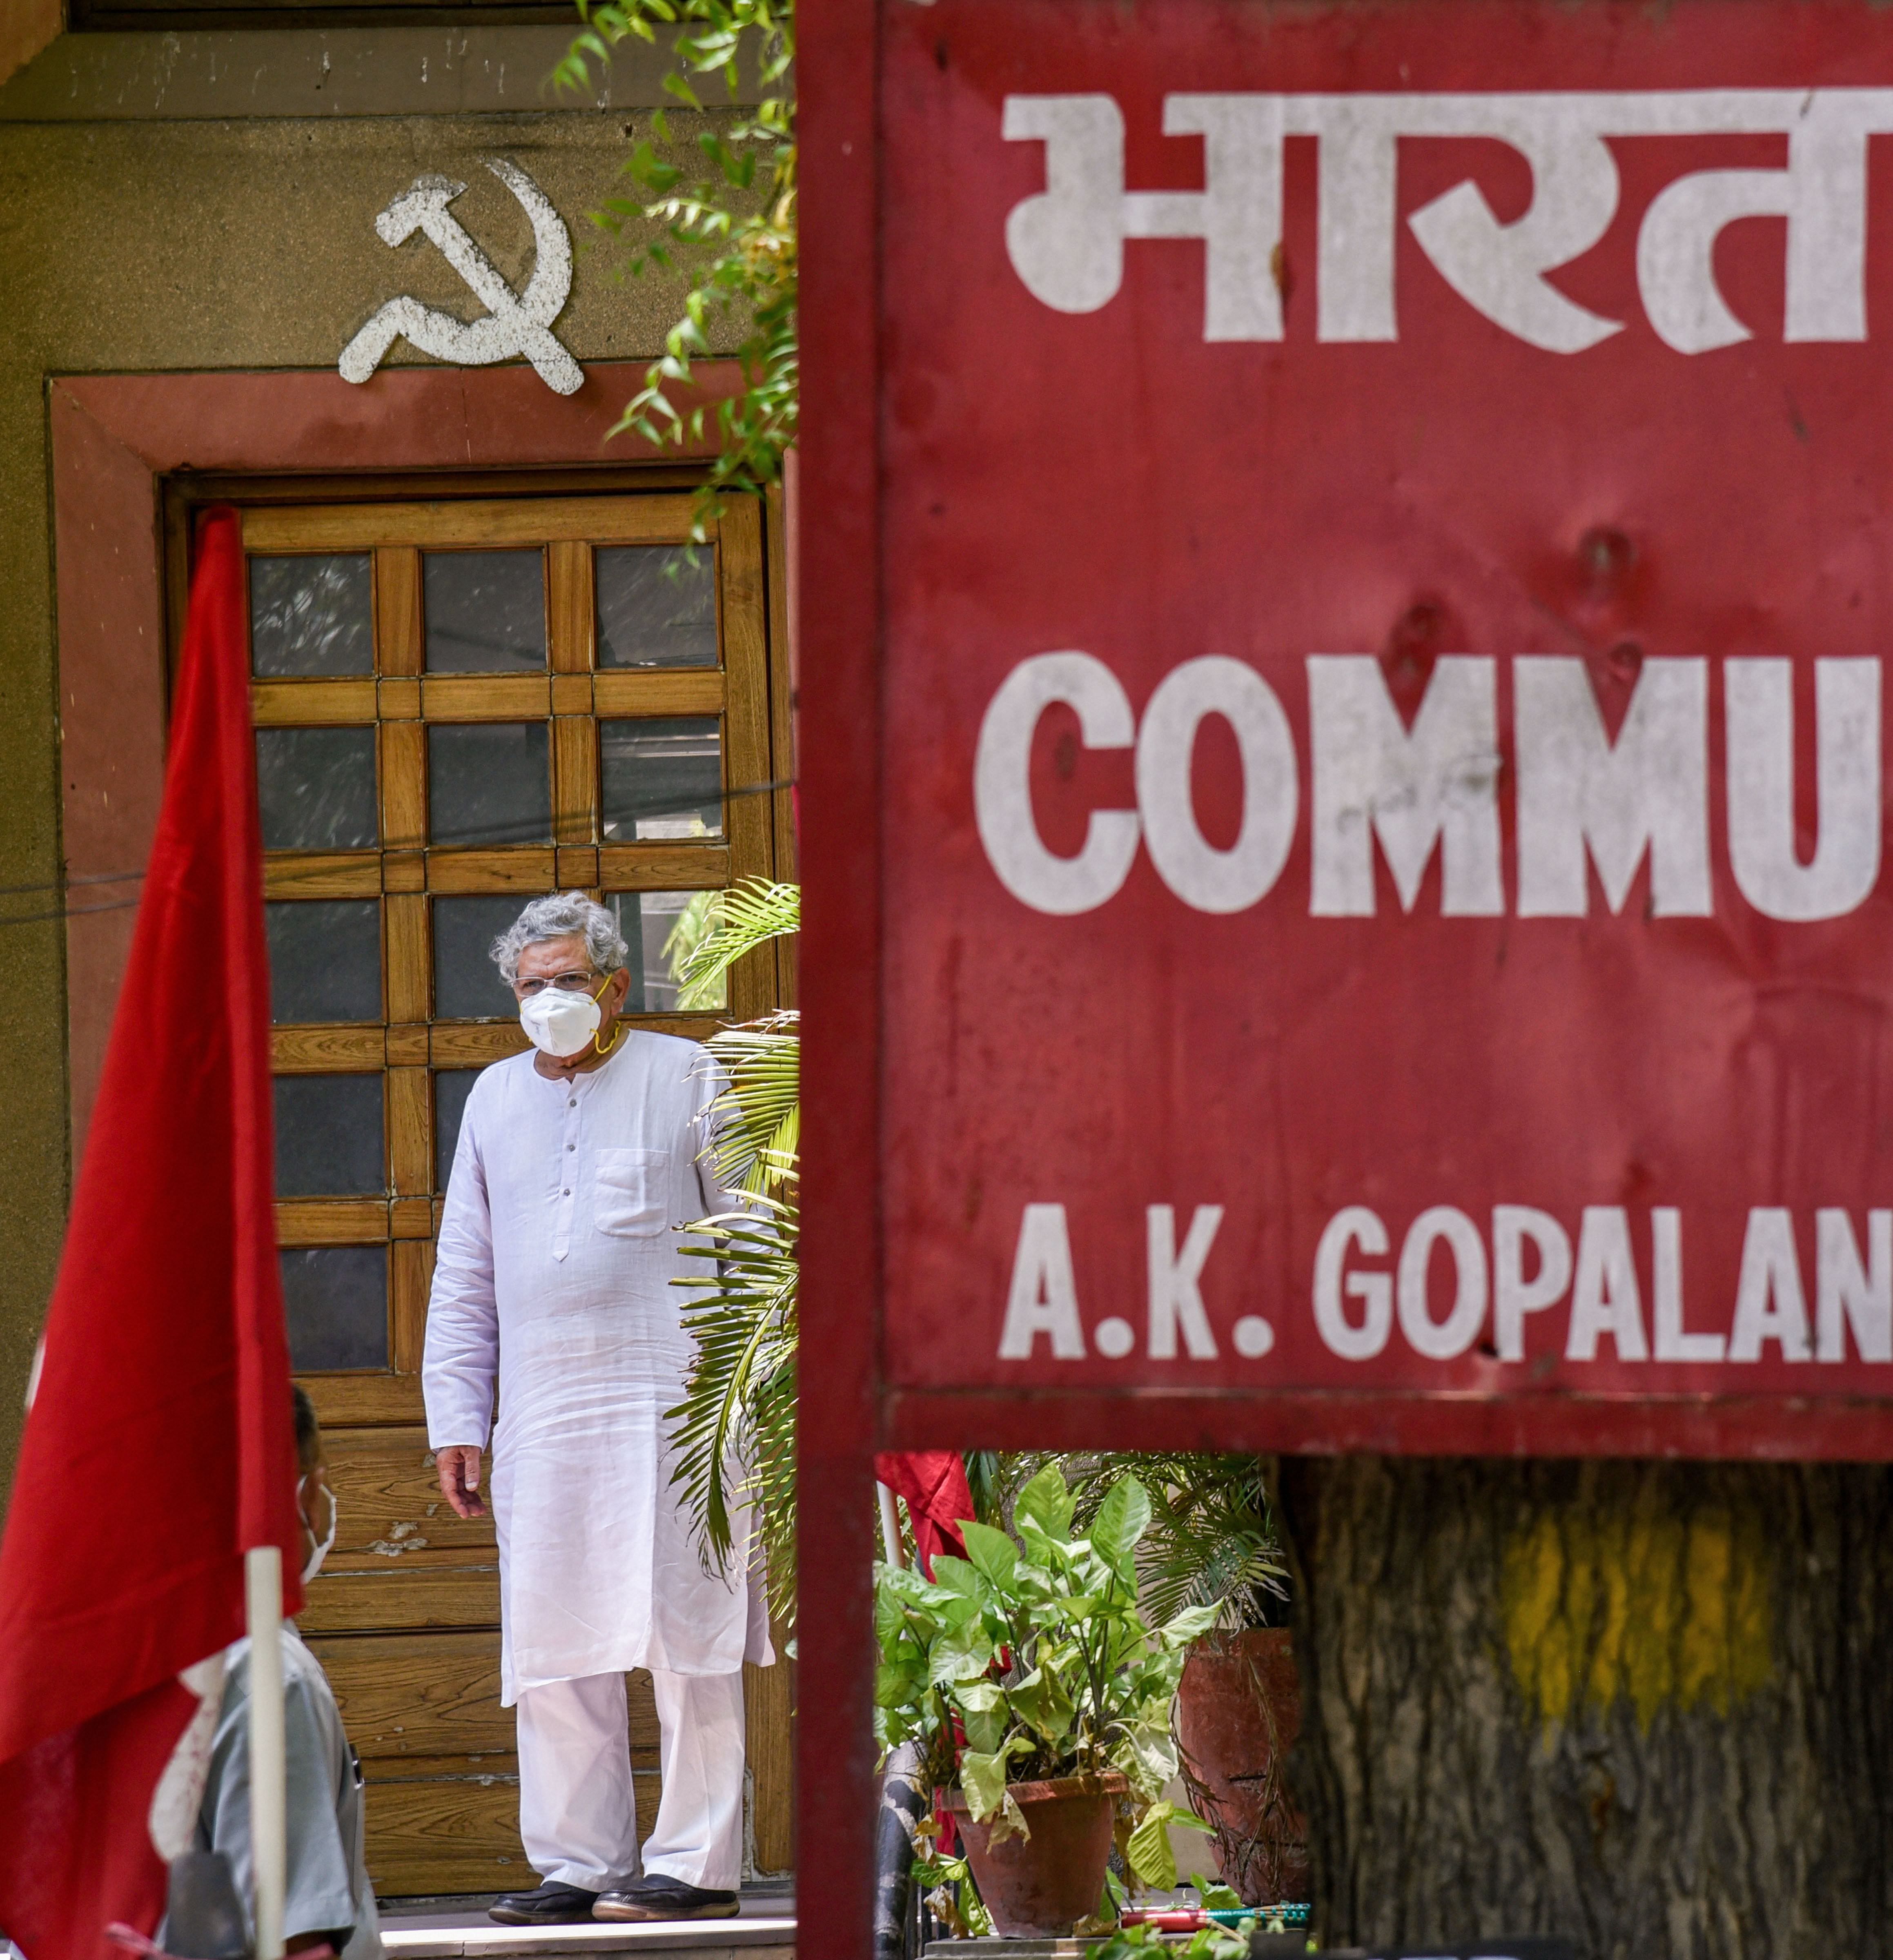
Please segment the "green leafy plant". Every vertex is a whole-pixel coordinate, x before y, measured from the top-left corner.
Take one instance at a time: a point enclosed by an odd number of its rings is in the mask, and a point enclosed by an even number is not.
[[[746,1208],[695,1223],[683,1251],[710,1270],[674,1282],[695,1295],[683,1319],[696,1349],[683,1400],[667,1414],[675,1462],[673,1478],[695,1517],[705,1558],[721,1565],[736,1552],[736,1513],[747,1503],[763,1551],[772,1615],[784,1621],[793,1615],[798,1255],[799,1039],[796,1015],[786,1013],[717,1030],[705,1045],[726,1081],[710,1106],[711,1133],[705,1157],[720,1183],[746,1194]],[[755,880],[722,893],[714,922],[692,950],[679,975],[685,987],[720,985],[743,955],[799,928],[799,888]]]
[[[1179,1768],[1169,1712],[1188,1645],[1214,1621],[1214,1608],[1195,1607],[1153,1628],[1138,1605],[1135,1558],[1151,1515],[1149,1494],[1134,1475],[1119,1476],[1102,1495],[1084,1536],[1074,1534],[1074,1497],[1056,1461],[1048,1462],[1019,1492],[1012,1509],[1015,1536],[973,1520],[965,1526],[968,1558],[937,1556],[931,1582],[910,1567],[877,1566],[876,1623],[880,1653],[876,1683],[877,1735],[884,1749],[914,1742],[921,1777],[936,1786],[956,1783],[976,1821],[1000,1818],[997,1836],[1028,1829],[1008,1785],[1026,1780],[1120,1772],[1129,1786],[1134,1825],[1141,1825]]]
[[[1163,1891],[1176,1887],[1179,1877],[1169,1830],[1177,1827],[1213,1835],[1214,1828],[1186,1808],[1161,1798],[1150,1805],[1126,1840],[1125,1860],[1144,1882]]]
[[[1150,1490],[1152,1519],[1137,1551],[1138,1583],[1146,1611],[1160,1620],[1169,1620],[1186,1607],[1214,1603],[1217,1631],[1229,1633],[1275,1623],[1286,1604],[1286,1573],[1268,1494],[1263,1460],[1256,1456],[1197,1452],[1095,1452],[1052,1458],[1046,1452],[984,1453],[968,1460],[976,1506],[986,1522],[1003,1522],[1020,1487],[1048,1460],[1064,1462],[1077,1491],[1075,1522],[1083,1530],[1115,1477],[1133,1470]]]
[[[682,956],[673,969],[682,995],[719,1005],[731,969],[745,956],[769,940],[794,934],[800,928],[800,887],[752,878],[728,889],[695,894],[666,943],[666,956],[673,958],[673,943]],[[794,1016],[779,1017],[783,1028],[793,1028]]]
[[[752,1213],[719,1214],[690,1228],[702,1242],[686,1247],[686,1253],[717,1263],[714,1275],[681,1279],[674,1283],[698,1291],[683,1321],[696,1350],[683,1401],[667,1413],[676,1462],[672,1477],[695,1517],[706,1559],[724,1564],[736,1551],[734,1516],[740,1505],[749,1505],[765,1561],[771,1615],[782,1620],[792,1616],[794,1592],[797,1258],[797,1211],[792,1201],[759,1198]]]
[[[795,440],[799,402],[795,107],[787,84],[796,49],[793,0],[577,0],[584,26],[552,78],[554,87],[578,93],[593,88],[593,63],[608,65],[614,46],[670,36],[674,65],[663,87],[685,109],[704,111],[697,84],[706,75],[721,77],[733,101],[742,97],[743,60],[754,62],[759,99],[750,113],[707,120],[695,140],[702,163],[693,175],[663,153],[676,148],[668,110],[658,110],[623,167],[641,195],[607,199],[593,221],[613,237],[635,236],[628,266],[634,277],[653,267],[686,278],[682,312],[612,434],[632,431],[660,447],[702,441],[712,415],[718,447],[695,504],[695,535],[702,539],[724,492],[760,493],[781,480],[783,457]],[[735,331],[742,387],[713,406],[690,402],[695,361],[711,354],[711,335],[721,322]]]
[[[1235,1889],[1219,1880],[1211,1880],[1199,1872],[1193,1872],[1188,1882],[1198,1895],[1201,1905],[1205,1910],[1240,1911],[1243,1909],[1242,1901]]]

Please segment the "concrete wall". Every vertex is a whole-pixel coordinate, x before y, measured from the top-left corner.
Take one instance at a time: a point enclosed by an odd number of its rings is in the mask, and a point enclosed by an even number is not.
[[[0,83],[5,82],[54,40],[62,25],[60,0],[0,0]]]
[[[372,231],[374,216],[421,171],[440,171],[469,184],[455,211],[516,284],[530,270],[532,236],[523,213],[480,162],[501,153],[531,173],[566,218],[578,249],[572,297],[556,330],[581,361],[647,356],[675,316],[676,286],[618,278],[621,253],[585,218],[609,193],[633,128],[644,133],[662,65],[647,53],[622,63],[601,103],[550,107],[539,87],[567,40],[560,29],[157,35],[62,36],[0,91],[0,886],[36,888],[0,897],[0,1492],[11,1476],[27,1370],[55,1271],[70,1184],[62,925],[51,912],[60,867],[57,689],[46,406],[48,377],[76,373],[332,367],[345,342],[381,301],[403,291],[471,317],[476,310],[457,276],[424,239],[392,251]]]

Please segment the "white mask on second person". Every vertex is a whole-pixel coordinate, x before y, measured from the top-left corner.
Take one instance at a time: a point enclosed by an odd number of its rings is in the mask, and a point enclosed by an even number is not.
[[[602,1010],[597,998],[548,985],[521,1004],[519,1016],[521,1026],[537,1048],[562,1059],[579,1053],[593,1041],[603,1020]]]
[[[320,1542],[313,1543],[301,1575],[305,1586],[317,1576],[336,1540],[339,1526],[339,1509],[333,1491],[324,1490],[329,1498],[329,1522],[326,1535]],[[307,1481],[306,1477],[298,1486],[298,1503],[301,1500],[302,1491]]]

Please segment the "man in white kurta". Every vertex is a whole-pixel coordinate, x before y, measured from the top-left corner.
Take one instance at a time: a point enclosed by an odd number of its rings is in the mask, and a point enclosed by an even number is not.
[[[491,1488],[501,1561],[502,1703],[517,1707],[522,1841],[542,1885],[492,1909],[506,1923],[724,1916],[736,1911],[742,1846],[744,1742],[741,1665],[771,1659],[760,1592],[743,1572],[708,1569],[671,1484],[664,1414],[679,1401],[693,1351],[679,1316],[691,1297],[670,1281],[705,1272],[679,1227],[738,1205],[703,1161],[705,1112],[718,1087],[701,1047],[618,1020],[628,984],[625,947],[611,914],[577,892],[536,902],[494,950],[539,1048],[485,1069],[467,1099],[440,1231],[423,1367],[428,1424],[444,1492],[462,1515],[479,1515],[479,1457],[498,1387]],[[661,1798],[639,1875],[624,1674],[650,1669],[660,1727]]]

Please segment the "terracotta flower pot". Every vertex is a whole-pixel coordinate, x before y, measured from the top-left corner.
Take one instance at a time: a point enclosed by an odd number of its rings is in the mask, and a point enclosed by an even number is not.
[[[981,1823],[972,1820],[963,1792],[954,1791],[950,1801],[981,1898],[1001,1937],[1069,1938],[1075,1923],[1096,1912],[1112,1842],[1115,1801],[1128,1787],[1121,1774],[1010,1785],[1010,1793],[1026,1818],[1030,1837],[1009,1836],[997,1844],[991,1842],[997,1816]]]
[[[1306,1900],[1309,1895],[1305,1826],[1288,1799],[1282,1765],[1300,1729],[1299,1685],[1289,1634],[1286,1629],[1260,1629],[1208,1637],[1191,1653],[1181,1678],[1177,1709],[1177,1731],[1185,1770],[1207,1822],[1215,1826],[1214,1853],[1223,1878],[1248,1904]]]

